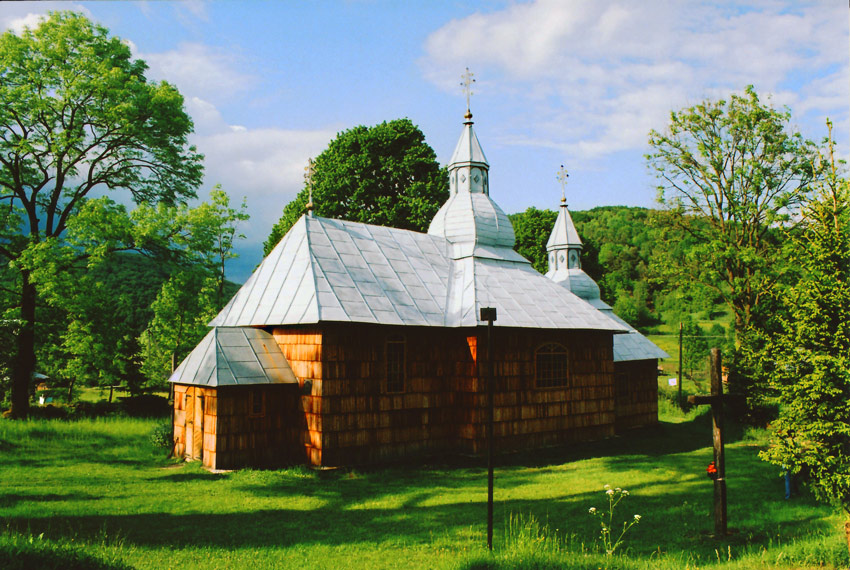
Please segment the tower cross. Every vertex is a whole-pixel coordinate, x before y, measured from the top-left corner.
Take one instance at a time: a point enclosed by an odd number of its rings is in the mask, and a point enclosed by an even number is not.
[[[562,187],[562,194],[561,203],[566,205],[566,199],[565,194],[566,190],[566,186],[568,182],[569,175],[563,164],[562,164],[556,176]]]
[[[308,165],[304,168],[305,172],[304,177],[306,185],[308,189],[308,202],[306,206],[308,215],[312,217],[313,201],[312,192],[313,188],[314,162],[312,158],[308,158]]]
[[[470,103],[470,98],[474,93],[472,90],[472,86],[476,81],[474,78],[474,73],[470,71],[467,66],[465,73],[461,76],[463,80],[460,84],[462,87],[466,97],[467,107],[467,113],[466,111],[467,118],[471,118]]]

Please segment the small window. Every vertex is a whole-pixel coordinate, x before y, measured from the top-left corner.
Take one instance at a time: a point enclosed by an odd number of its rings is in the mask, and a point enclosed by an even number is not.
[[[265,395],[264,391],[258,388],[254,388],[250,390],[249,403],[249,414],[252,416],[263,416],[265,413]]]
[[[403,337],[395,335],[388,337],[386,344],[386,391],[390,393],[404,392],[405,376],[405,342]]]
[[[559,344],[551,343],[543,346],[538,349],[536,353],[536,387],[541,388],[564,387],[568,385],[568,357],[566,348]]]

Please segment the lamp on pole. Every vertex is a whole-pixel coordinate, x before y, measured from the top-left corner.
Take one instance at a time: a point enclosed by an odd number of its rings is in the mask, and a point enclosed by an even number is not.
[[[494,414],[494,383],[492,337],[493,323],[497,317],[496,308],[489,307],[480,309],[480,321],[487,321],[487,356],[486,363],[487,405],[488,409],[487,428],[488,483],[487,536],[488,548],[492,551],[493,525],[494,466],[494,436],[493,432]]]

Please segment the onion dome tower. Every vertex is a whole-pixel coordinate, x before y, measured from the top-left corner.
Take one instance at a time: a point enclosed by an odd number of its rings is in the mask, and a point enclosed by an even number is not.
[[[467,110],[464,116],[464,127],[448,166],[450,183],[450,197],[433,218],[427,233],[445,238],[451,245],[451,257],[455,259],[471,256],[490,257],[515,261],[526,261],[512,250],[516,239],[513,228],[506,214],[489,196],[489,165],[473,128],[472,114],[469,109],[469,97],[472,78],[468,70],[463,83],[467,96]]]
[[[581,259],[582,243],[568,210],[565,194],[565,190],[568,174],[562,165],[557,177],[562,185],[562,196],[559,210],[554,227],[547,244],[549,267],[546,277],[563,286],[598,309],[611,309],[608,305],[601,300],[599,287],[594,280],[581,269]]]

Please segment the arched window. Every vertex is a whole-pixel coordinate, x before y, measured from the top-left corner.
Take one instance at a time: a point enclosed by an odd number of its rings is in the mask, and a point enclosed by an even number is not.
[[[564,387],[568,385],[568,355],[567,350],[564,346],[555,343],[552,343],[541,346],[536,352],[536,365],[535,369],[536,387],[541,388]]]
[[[405,355],[405,341],[403,336],[399,335],[392,335],[387,338],[386,345],[386,392],[391,393],[395,393],[404,392],[406,362]]]

